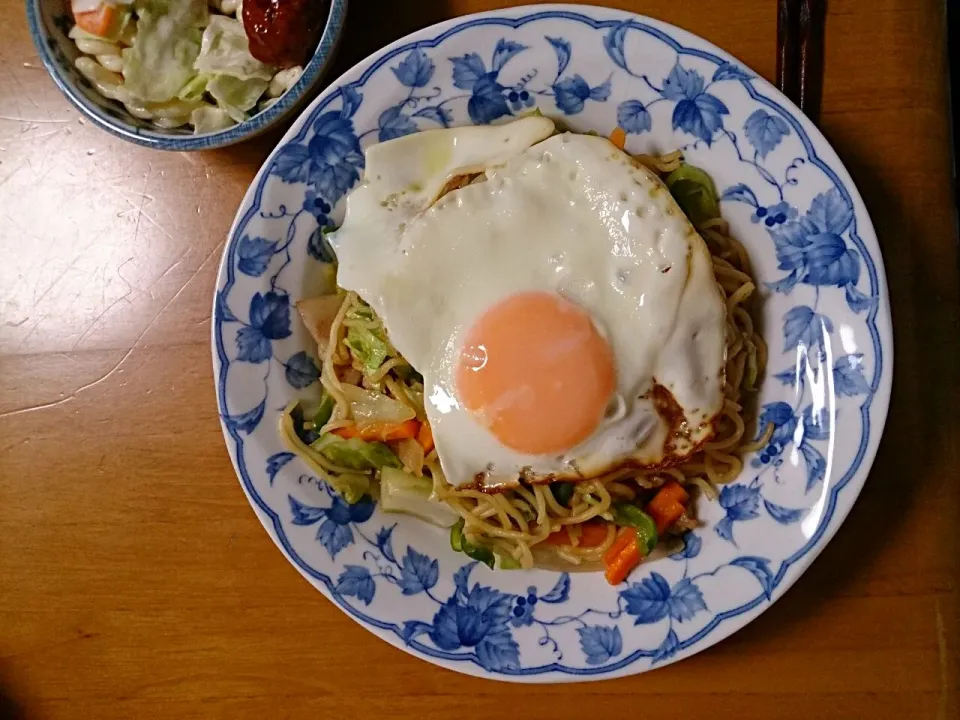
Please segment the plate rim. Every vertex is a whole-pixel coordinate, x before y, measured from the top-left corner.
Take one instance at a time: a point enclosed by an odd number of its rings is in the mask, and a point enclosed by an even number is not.
[[[870,472],[886,425],[893,380],[894,344],[888,286],[882,252],[868,210],[847,168],[823,134],[794,104],[765,79],[754,71],[750,82],[759,83],[763,94],[746,85],[750,98],[762,104],[784,110],[814,165],[847,195],[854,208],[858,226],[851,236],[861,253],[866,247],[863,235],[873,239],[877,252],[866,254],[868,271],[872,267],[871,284],[876,283],[877,306],[869,312],[867,326],[876,351],[877,386],[859,409],[864,427],[858,451],[848,468],[830,488],[824,500],[828,521],[819,523],[815,534],[791,556],[782,560],[781,577],[769,597],[762,593],[751,601],[714,617],[706,627],[686,641],[692,644],[652,668],[634,666],[640,658],[633,652],[616,663],[596,668],[575,668],[556,663],[508,672],[491,672],[477,664],[476,658],[403,641],[394,623],[385,623],[338,599],[330,577],[312,568],[292,547],[278,515],[256,492],[245,469],[242,438],[224,423],[226,391],[216,309],[217,298],[225,278],[234,274],[230,259],[238,228],[249,220],[264,174],[268,173],[280,148],[293,141],[308,127],[307,118],[317,109],[340,97],[343,84],[363,84],[381,65],[414,45],[433,48],[456,31],[483,24],[516,28],[539,19],[557,18],[578,21],[597,29],[631,20],[681,54],[704,58],[717,63],[732,61],[749,70],[737,57],[692,32],[651,17],[609,7],[552,3],[512,7],[460,16],[417,30],[371,53],[335,79],[305,108],[261,166],[244,196],[228,233],[214,291],[211,329],[215,388],[225,442],[241,487],[270,537],[297,571],[333,603],[376,636],[419,659],[464,674],[494,680],[523,683],[585,682],[633,675],[666,666],[706,650],[749,624],[782,597],[824,550],[853,509]],[[840,508],[839,495],[844,489],[853,492]],[[504,21],[500,23],[482,23],[491,19]]]

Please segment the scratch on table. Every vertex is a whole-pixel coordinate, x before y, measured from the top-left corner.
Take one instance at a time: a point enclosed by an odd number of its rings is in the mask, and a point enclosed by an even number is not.
[[[82,341],[94,328],[106,314],[120,303],[125,301],[129,304],[128,296],[133,292],[131,289],[108,305],[88,324],[79,337],[74,343],[71,350],[76,350]]]
[[[70,129],[67,125],[41,134],[33,135],[21,139],[19,136],[25,135],[40,126],[33,124],[24,126],[14,135],[8,135],[0,138],[0,143],[7,143],[11,141],[34,142],[38,140],[61,134],[70,135]],[[55,121],[59,123],[65,121]]]
[[[11,452],[16,448],[22,445],[29,443],[30,439],[28,438],[23,438],[7,446],[0,449],[0,456],[5,455]]]
[[[101,306],[106,305],[106,292],[108,285],[107,276],[107,269],[108,263],[103,263],[100,267],[100,276],[97,285],[99,286],[101,294],[100,303]]]
[[[156,197],[145,192],[141,192],[125,188],[118,188],[115,181],[106,187],[132,207],[130,208],[135,210],[139,207],[125,195],[129,194],[136,196],[145,207],[148,202],[153,203]],[[124,210],[118,213],[118,217],[123,215],[129,212],[129,210]]]
[[[28,139],[32,142],[60,134],[71,134],[69,126],[65,126],[58,129],[37,135],[33,135]],[[64,121],[50,121],[53,122],[66,122]]]
[[[146,291],[153,298],[153,288],[177,267],[181,264],[190,252],[192,248],[190,246],[186,246],[180,254],[168,268],[149,284]]]
[[[33,324],[28,332],[23,337],[20,342],[20,348],[26,347],[28,341],[37,331],[44,320],[49,317],[49,313],[42,313],[37,317],[35,318]]]
[[[39,110],[40,107],[29,92],[26,91],[26,89],[17,76],[17,72],[13,72],[8,75],[10,76],[19,88],[20,92],[15,93],[15,98],[26,97],[35,108]],[[18,103],[18,109],[19,107],[19,101]]]
[[[224,245],[225,240],[221,240],[202,261],[197,269],[184,283],[181,287],[163,306],[133,342],[129,348],[117,362],[102,376],[85,384],[71,392],[68,396],[56,401],[27,406],[0,413],[0,419],[52,408],[67,404],[76,398],[80,393],[93,388],[109,379],[133,353],[137,349],[140,342],[157,322],[163,314],[183,293],[192,281],[197,276]]]
[[[134,260],[134,257],[130,257],[118,267],[116,273],[127,286],[127,290],[123,295],[112,302],[103,309],[87,326],[73,345],[72,349],[75,350],[86,336],[90,333],[99,322],[107,313],[121,302],[125,301],[129,304],[128,298],[134,291],[132,284],[123,276],[121,272],[125,265]],[[101,288],[106,288],[106,284],[105,279],[101,281]],[[104,297],[100,302],[105,302]]]
[[[22,115],[21,110],[20,99],[22,95],[26,95],[23,91],[23,86],[17,78],[15,73],[6,73],[1,77],[11,79],[17,85],[17,89],[13,90],[12,92],[5,88],[6,92],[4,93],[6,97],[12,97],[13,102],[17,113]],[[35,106],[36,106],[36,102],[32,101]]]
[[[148,200],[152,202],[154,197],[146,193],[146,181],[144,187],[144,192],[137,193],[141,199],[139,206],[126,197],[123,192],[112,186],[107,186],[114,194],[130,206],[130,209],[137,212],[136,224],[134,231],[134,241],[136,241],[138,234],[141,220],[144,219],[150,224],[160,231],[168,240],[176,240],[162,225],[143,210]],[[123,211],[117,215],[119,217],[124,215],[129,211]],[[152,171],[152,164],[150,168]]]
[[[54,169],[62,166],[60,153],[62,143],[58,141],[49,140],[41,145],[44,149],[39,162],[39,169],[35,171],[38,175],[36,182],[39,186]],[[67,129],[66,126],[52,135],[58,136],[62,131]],[[57,156],[57,160],[51,163],[48,162],[52,156]]]
[[[7,175],[0,180],[0,187],[2,187],[5,183],[11,179],[21,170],[25,167],[26,163],[22,163]]]
[[[61,351],[56,354],[65,359],[69,360],[75,364],[80,364],[78,360],[74,356],[67,353]]]
[[[101,231],[86,245],[77,253],[66,267],[62,270],[48,287],[38,296],[34,294],[33,307],[36,308],[41,301],[54,289],[68,272],[76,267],[77,263],[83,258],[85,254],[105,233],[105,231]],[[34,292],[36,293],[36,286]]]
[[[146,192],[153,169],[152,162],[147,167],[147,171],[145,175],[143,189],[141,192],[141,201],[138,208],[133,237],[133,241],[136,242],[138,236],[141,219],[144,215],[143,208],[146,202],[147,198]]]
[[[122,263],[117,267],[116,273],[119,278],[127,285],[129,293],[130,292],[134,291],[133,285],[131,283],[123,274],[122,272],[125,267],[136,259],[135,256],[130,256]]]
[[[45,119],[31,118],[17,117],[4,115],[0,115],[0,120],[5,120],[9,121],[39,124],[61,124],[70,123],[72,120]]]

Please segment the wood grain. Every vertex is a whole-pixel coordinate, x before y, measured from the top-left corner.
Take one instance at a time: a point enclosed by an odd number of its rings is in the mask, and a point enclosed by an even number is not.
[[[960,303],[955,210],[952,205],[942,4],[933,0],[832,0],[828,10],[821,126],[856,179],[876,225],[887,266],[896,335],[894,399],[878,461],[850,518],[811,569],[781,601],[743,631],[696,657],[643,676],[583,685],[518,687],[467,678],[428,665],[376,640],[314,591],[277,552],[238,489],[217,424],[209,346],[210,299],[225,234],[250,180],[279,137],[277,133],[231,150],[190,154],[156,153],[118,141],[81,120],[38,64],[17,0],[0,2],[0,263],[0,718],[523,718],[527,720],[592,717],[777,718],[957,718],[960,681],[960,490]],[[676,23],[728,50],[770,80],[775,68],[775,3],[754,0],[696,1],[620,0],[609,4]],[[516,3],[494,0],[355,0],[333,76],[389,41],[432,22]]]

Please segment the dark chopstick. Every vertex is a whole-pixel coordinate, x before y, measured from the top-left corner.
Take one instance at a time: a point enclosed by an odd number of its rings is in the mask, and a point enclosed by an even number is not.
[[[778,15],[777,32],[778,44],[777,67],[777,87],[815,123],[818,115],[821,93],[824,11],[824,0],[778,0]]]
[[[825,17],[824,12],[824,2],[820,0],[804,0],[801,5],[800,20],[800,80],[799,107],[815,124],[818,119],[822,87],[823,33]]]
[[[777,31],[778,54],[777,59],[777,88],[796,104],[799,105],[800,94],[799,77],[800,79],[799,21],[801,0],[778,0]]]

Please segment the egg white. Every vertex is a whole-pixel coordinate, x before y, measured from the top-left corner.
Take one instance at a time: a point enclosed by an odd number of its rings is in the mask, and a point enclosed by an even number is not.
[[[506,125],[430,131],[374,146],[366,153],[366,182],[348,197],[345,223],[330,239],[339,260],[338,285],[357,292],[380,315],[396,349],[424,376],[427,413],[445,475],[454,486],[481,479],[488,484],[510,483],[522,474],[531,479],[590,477],[623,463],[651,466],[672,463],[690,454],[712,434],[712,423],[723,407],[726,305],[713,273],[710,252],[659,179],[603,138],[569,134],[553,135],[553,124],[545,118],[526,118]],[[614,351],[618,390],[607,415],[589,439],[560,456],[530,456],[506,448],[458,401],[454,370],[465,333],[488,308],[514,293],[533,290],[554,291],[586,309]],[[484,172],[480,180],[436,198],[452,176]],[[675,413],[666,413],[657,398],[668,397]]]

